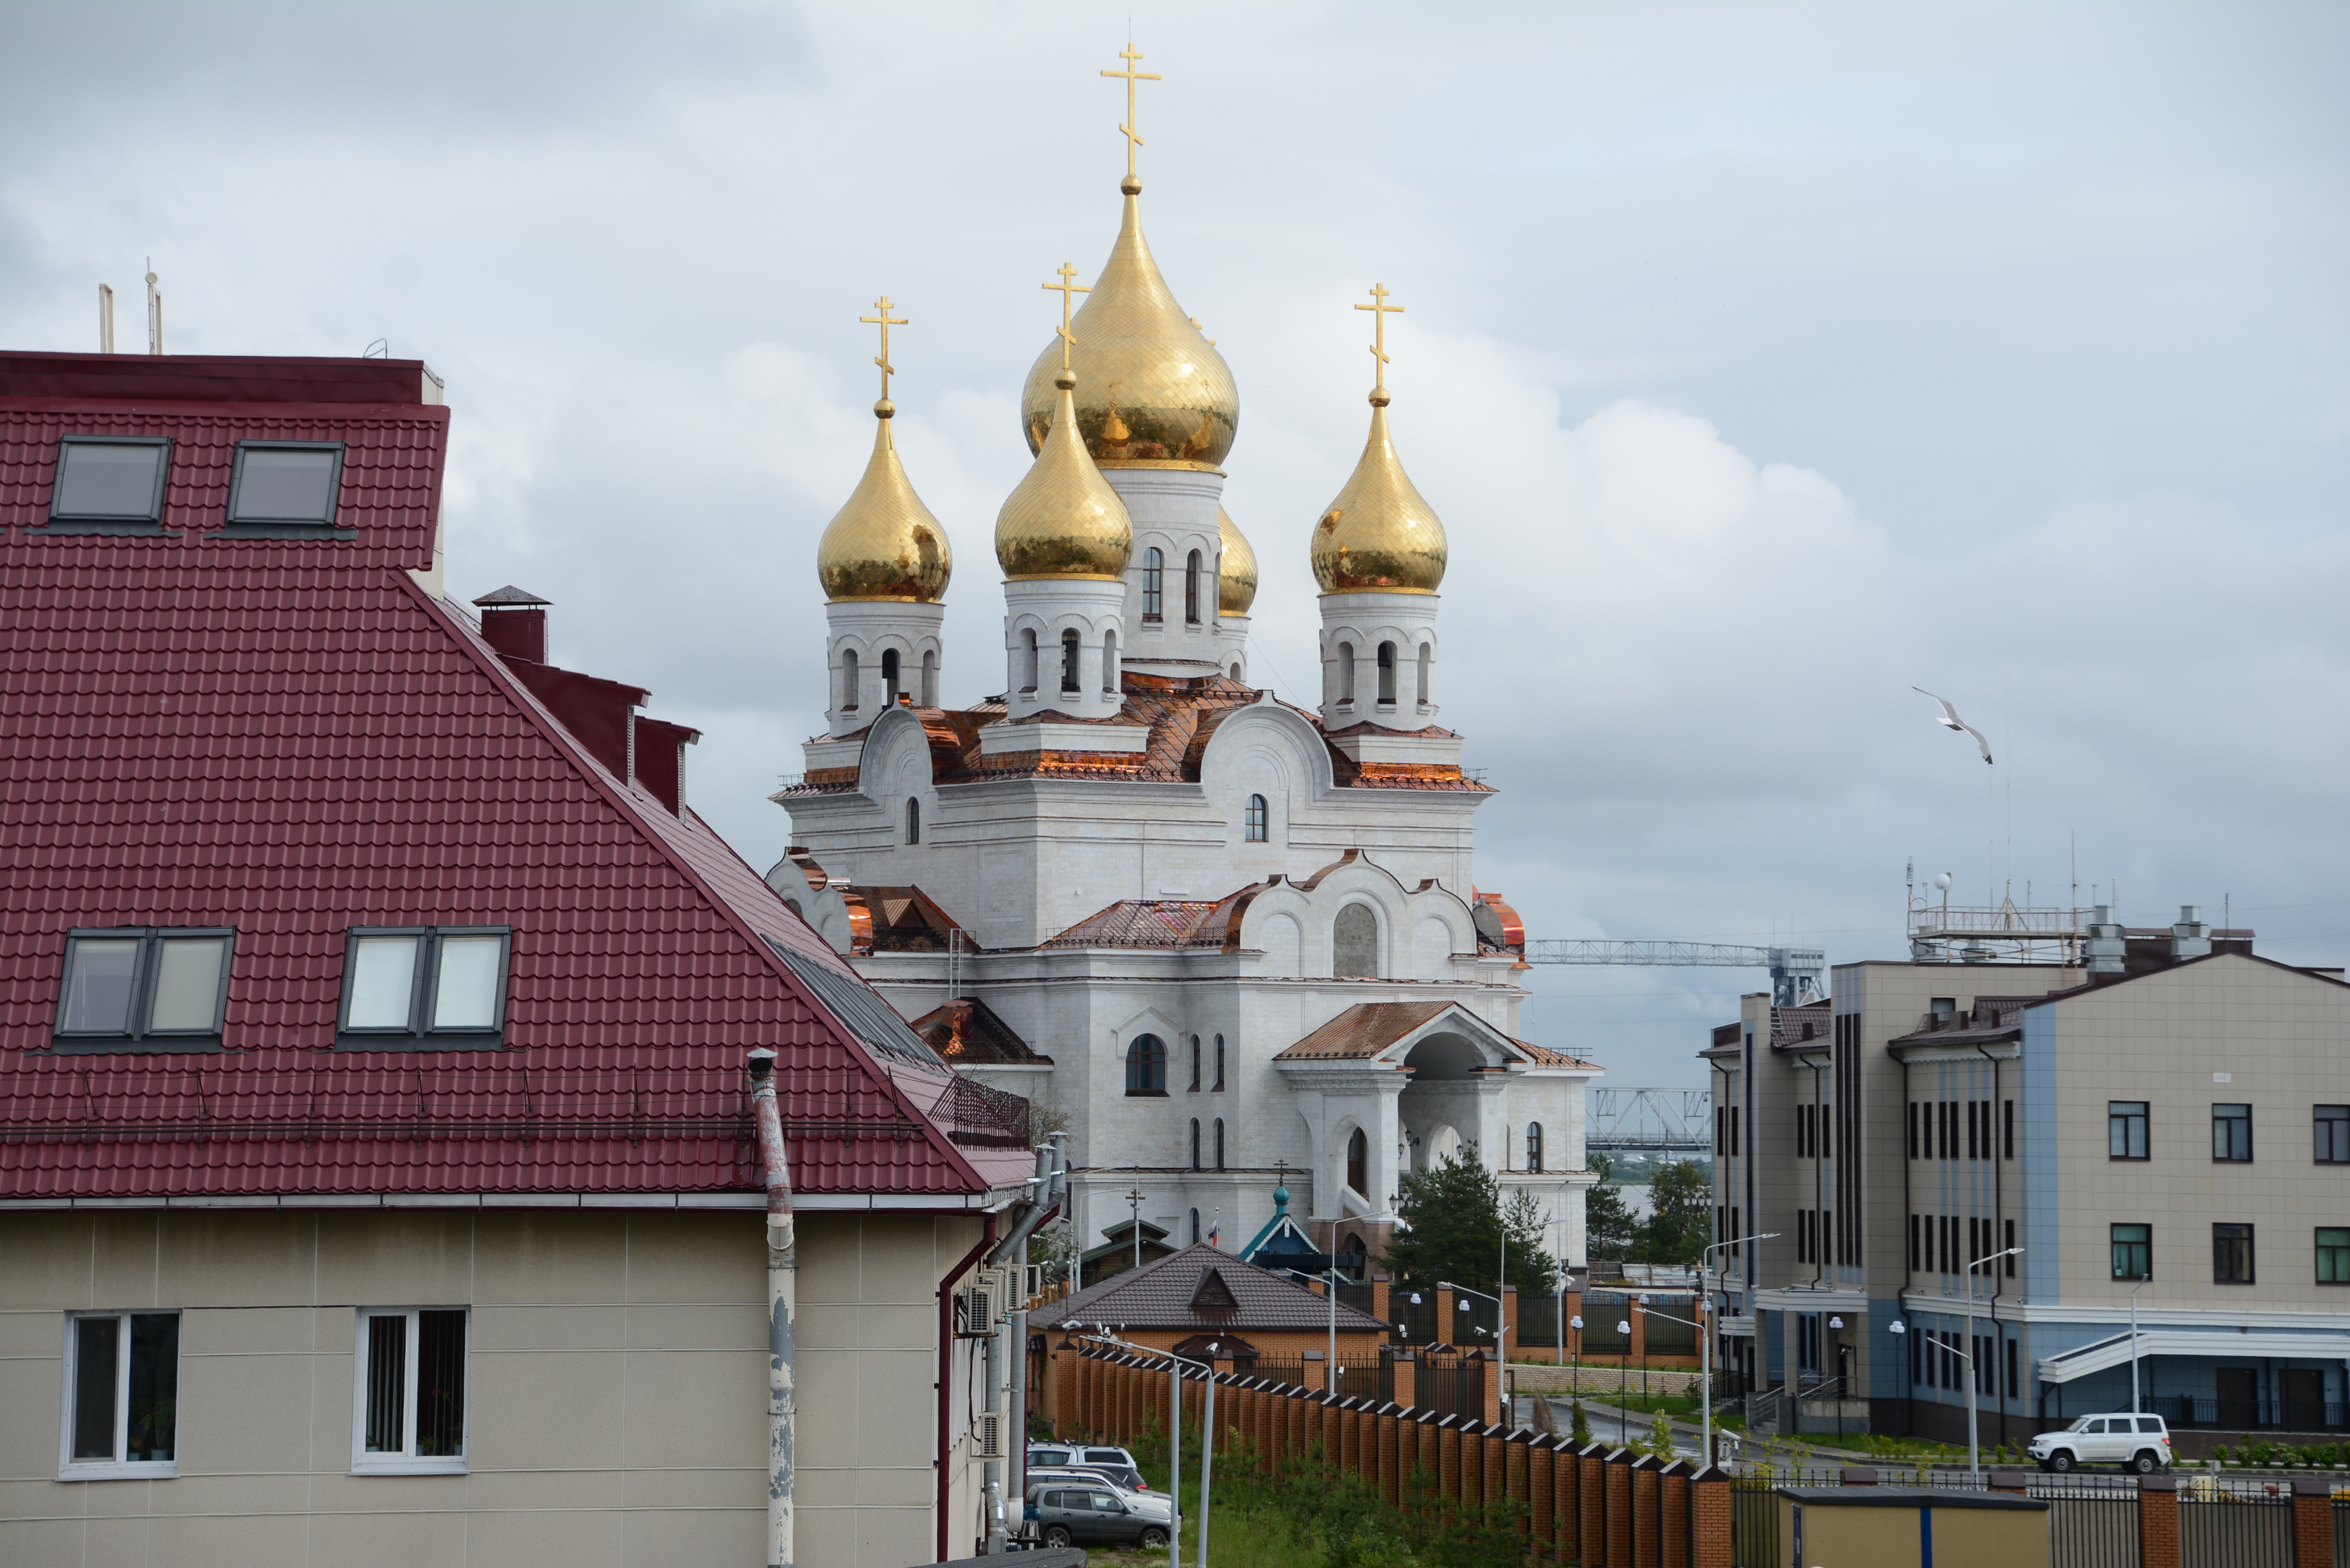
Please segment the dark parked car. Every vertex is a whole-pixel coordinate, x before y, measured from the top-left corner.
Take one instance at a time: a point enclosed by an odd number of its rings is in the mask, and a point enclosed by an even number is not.
[[[1047,1547],[1100,1543],[1165,1547],[1170,1538],[1168,1516],[1163,1512],[1144,1511],[1139,1501],[1122,1499],[1116,1488],[1087,1485],[1069,1480],[1045,1480],[1028,1490],[1029,1526]]]
[[[1030,1474],[1051,1472],[1077,1475],[1081,1480],[1087,1476],[1097,1476],[1107,1480],[1127,1491],[1148,1493],[1151,1490],[1130,1462],[1122,1465],[1102,1462],[1045,1460],[1032,1451],[1025,1468]]]

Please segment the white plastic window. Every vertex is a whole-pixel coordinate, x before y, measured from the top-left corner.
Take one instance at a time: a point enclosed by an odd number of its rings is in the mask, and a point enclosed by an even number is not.
[[[467,1469],[468,1314],[463,1308],[370,1308],[357,1314],[352,1472],[381,1474],[462,1473]]]
[[[79,1313],[68,1317],[59,1480],[175,1477],[180,1316],[179,1313]]]

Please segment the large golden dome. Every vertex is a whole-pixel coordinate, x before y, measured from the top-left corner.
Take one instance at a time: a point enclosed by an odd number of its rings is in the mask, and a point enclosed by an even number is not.
[[[951,573],[951,553],[944,530],[910,485],[896,452],[891,433],[892,405],[886,399],[875,406],[879,422],[872,456],[856,489],[825,530],[818,547],[818,577],[828,601],[880,600],[934,603],[942,597]]]
[[[1324,593],[1367,591],[1436,593],[1447,564],[1448,544],[1440,520],[1413,486],[1397,457],[1389,437],[1387,411],[1388,397],[1384,389],[1372,392],[1373,415],[1366,448],[1347,484],[1325,511],[1312,535],[1311,564]]]
[[[1258,588],[1258,566],[1252,547],[1220,504],[1219,509],[1220,556],[1219,571],[1219,615],[1247,616]]]
[[[1230,369],[1177,304],[1151,256],[1138,219],[1139,182],[1127,179],[1123,223],[1112,254],[1072,324],[1074,368],[1085,394],[1076,402],[1077,427],[1087,449],[1101,466],[1170,466],[1213,470],[1224,460],[1237,431],[1237,391]],[[1060,355],[1057,341],[1039,354],[1025,382],[1022,419],[1032,452],[1041,450],[1055,404]]]
[[[1057,400],[1035,463],[1001,508],[995,530],[995,551],[1006,579],[1067,578],[1122,579],[1131,551],[1131,523],[1121,498],[1102,475],[1078,438],[1071,375],[1057,369]]]

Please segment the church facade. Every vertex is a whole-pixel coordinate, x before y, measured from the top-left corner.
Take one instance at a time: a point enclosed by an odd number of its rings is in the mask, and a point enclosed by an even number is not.
[[[805,744],[805,774],[774,798],[792,815],[794,847],[768,880],[951,1060],[1066,1123],[1073,1168],[1071,1220],[1080,1250],[1139,1217],[1179,1246],[1258,1231],[1285,1180],[1316,1243],[1358,1273],[1383,1248],[1402,1174],[1470,1145],[1507,1187],[1534,1191],[1565,1261],[1583,1260],[1584,1099],[1596,1067],[1521,1039],[1523,929],[1509,907],[1474,883],[1474,815],[1493,791],[1461,767],[1462,738],[1440,723],[1440,593],[1448,555],[1442,522],[1404,473],[1388,430],[1384,289],[1370,303],[1379,369],[1364,451],[1333,503],[1301,529],[1320,587],[1322,691],[1310,709],[1250,683],[1248,637],[1258,582],[1254,553],[1220,503],[1239,402],[1230,368],[1178,306],[1144,239],[1130,151],[1118,238],[1089,292],[1062,275],[1063,326],[1027,377],[1022,415],[1035,465],[1001,508],[993,537],[1004,597],[1002,691],[967,710],[940,707],[942,604],[953,566],[948,535],[910,483],[892,436],[884,300],[883,390],[872,461],[818,547],[827,619],[827,730]]]

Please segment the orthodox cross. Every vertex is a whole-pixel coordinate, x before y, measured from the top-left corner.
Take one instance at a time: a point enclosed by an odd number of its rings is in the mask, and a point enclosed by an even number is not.
[[[1138,1189],[1131,1189],[1126,1198],[1130,1207],[1134,1245],[1134,1267],[1139,1270],[1142,1263],[1141,1248],[1141,1230],[1139,1214],[1139,1205],[1145,1197]]]
[[[1136,107],[1136,85],[1139,80],[1162,80],[1158,73],[1141,73],[1134,67],[1143,57],[1129,42],[1128,47],[1120,53],[1120,57],[1128,62],[1124,70],[1104,69],[1100,74],[1106,78],[1122,78],[1126,80],[1128,102],[1127,121],[1118,128],[1128,140],[1128,180],[1136,179],[1136,149],[1144,142],[1134,128],[1137,120]]]
[[[1384,315],[1393,313],[1402,313],[1406,307],[1386,304],[1390,293],[1382,285],[1375,283],[1370,292],[1374,300],[1369,304],[1357,304],[1353,307],[1360,311],[1372,311],[1375,316],[1375,343],[1371,349],[1377,362],[1377,388],[1384,390],[1384,369],[1390,358],[1384,353]]]
[[[1070,367],[1069,353],[1074,341],[1070,329],[1073,298],[1074,293],[1091,292],[1091,286],[1076,286],[1073,282],[1076,270],[1066,261],[1058,272],[1062,281],[1040,286],[1045,290],[1061,292],[1063,296],[1062,320],[1058,332],[1063,341],[1063,369],[1066,372]]]
[[[894,368],[889,361],[889,333],[890,326],[910,324],[907,318],[893,317],[889,314],[893,305],[884,295],[877,302],[875,307],[878,315],[859,317],[860,323],[878,324],[880,330],[880,353],[874,362],[881,370],[881,400],[887,402],[889,391],[889,378],[894,372]]]

